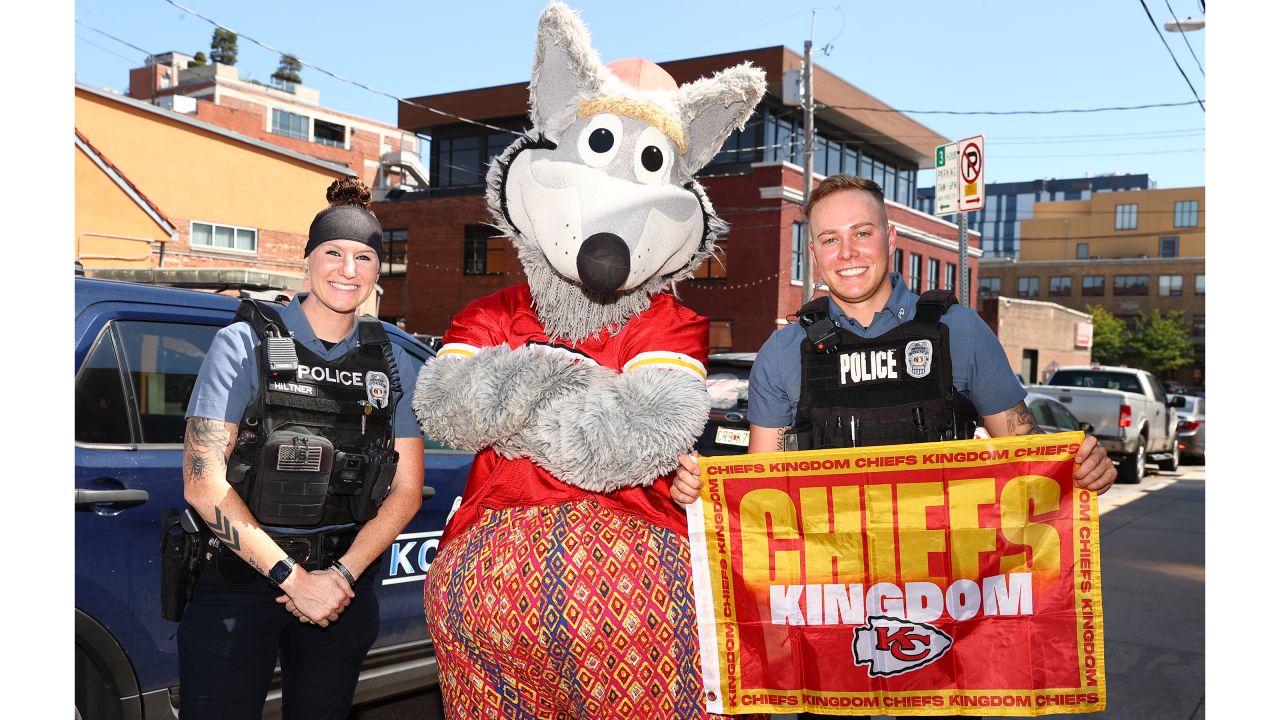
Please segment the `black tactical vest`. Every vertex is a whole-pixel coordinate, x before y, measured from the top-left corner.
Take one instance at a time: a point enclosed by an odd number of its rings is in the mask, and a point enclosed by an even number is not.
[[[862,338],[840,327],[828,314],[828,297],[814,299],[797,312],[807,337],[801,344],[801,391],[794,424],[784,439],[784,448],[801,450],[917,443],[971,438],[982,421],[970,401],[953,386],[948,330],[940,316],[957,300],[949,291],[935,290],[922,294],[913,319],[876,338]]]
[[[398,457],[394,449],[395,399],[400,387],[390,342],[379,320],[368,316],[358,317],[359,345],[338,359],[326,360],[292,339],[275,305],[246,298],[242,303],[236,319],[248,321],[259,337],[259,388],[257,397],[245,411],[227,476],[260,523],[291,528],[367,521],[375,516],[390,487]]]

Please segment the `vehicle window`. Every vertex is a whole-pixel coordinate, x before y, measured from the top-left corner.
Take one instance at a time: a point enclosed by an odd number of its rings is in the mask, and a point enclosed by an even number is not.
[[[1111,389],[1142,394],[1142,389],[1135,375],[1124,373],[1116,373],[1101,371],[1065,371],[1059,370],[1052,378],[1052,385],[1060,386]]]
[[[122,377],[117,360],[115,341],[108,326],[100,334],[77,376],[75,386],[75,441],[85,443],[128,443],[132,441]]]
[[[1053,427],[1057,424],[1054,420],[1045,403],[1040,400],[1032,400],[1029,404],[1029,408],[1038,426],[1049,428]]]
[[[1054,419],[1054,425],[1065,430],[1074,430],[1079,429],[1079,421],[1071,414],[1069,410],[1059,403],[1050,401],[1047,405]]]
[[[425,450],[451,450],[455,451],[458,449],[429,437],[425,432],[423,434]],[[410,361],[416,373],[420,373],[425,361],[414,353],[406,351],[410,359]],[[404,388],[406,398],[412,397],[413,392],[413,388]]]
[[[220,326],[161,322],[123,321],[116,324],[128,377],[135,397],[141,425],[141,443],[182,443],[185,430],[185,411],[202,362]]]
[[[1149,384],[1152,386],[1153,396],[1156,401],[1163,404],[1167,402],[1167,397],[1163,388],[1162,383],[1149,373],[1144,373],[1144,376]]]
[[[748,400],[748,377],[729,371],[721,371],[711,370],[707,377],[707,389],[710,396],[712,409],[734,409],[741,403],[745,405]]]

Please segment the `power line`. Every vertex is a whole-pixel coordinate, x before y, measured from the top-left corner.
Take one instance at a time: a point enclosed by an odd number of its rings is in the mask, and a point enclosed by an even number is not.
[[[514,132],[509,128],[504,128],[478,121],[411,101],[353,80],[341,76],[328,70],[298,58],[300,64],[340,81],[353,85],[404,104],[458,120],[465,123],[488,129],[506,133]],[[226,30],[246,39],[263,48],[275,53],[284,54],[284,52],[264,42],[220,24],[216,21],[180,4],[174,0],[164,1],[182,11],[204,20],[215,27]]]
[[[1184,31],[1180,32],[1189,51],[1201,72],[1202,76],[1206,76],[1203,67],[1191,46],[1187,37],[1187,32]],[[1174,21],[1177,22],[1178,18],[1174,13],[1168,0],[1164,1]]]
[[[74,22],[88,29],[129,47],[142,53],[149,58],[153,53],[114,36],[90,25],[76,18]]]
[[[127,57],[108,48],[92,41],[76,33],[75,38],[85,43],[98,48],[106,52],[129,62],[136,62],[136,59]]]
[[[1153,28],[1168,51],[1179,71],[1191,90],[1203,112],[1204,110],[1204,104],[1200,99],[1194,87],[1189,79],[1186,75],[1159,27],[1155,21],[1146,3],[1146,0],[1138,0],[1142,5]]]
[[[1019,115],[1043,115],[1073,113],[1091,113],[1111,111],[1122,111],[1169,107],[1178,107],[1199,103],[1203,110],[1204,105],[1197,96],[1197,101],[1145,104],[1141,105],[1088,108],[1076,108],[1045,110],[987,111],[922,110],[875,107],[820,105],[818,109],[837,109],[873,112],[889,112],[911,114],[959,115],[985,115],[996,116]]]
[[[992,158],[997,159],[1054,158],[1099,157],[1135,156],[1143,155],[1174,154],[1192,152],[1204,152],[1204,147],[1199,148],[1173,149],[1166,150],[1146,151],[1119,153],[1104,153],[1082,154],[1077,153],[1065,154],[1037,155],[1016,155],[992,154]]]

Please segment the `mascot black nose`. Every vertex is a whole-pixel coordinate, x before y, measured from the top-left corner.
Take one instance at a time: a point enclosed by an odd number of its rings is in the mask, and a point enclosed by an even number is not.
[[[610,233],[597,233],[587,238],[579,250],[576,262],[579,276],[586,287],[597,293],[608,294],[618,289],[626,280],[630,271],[630,250],[622,238]]]

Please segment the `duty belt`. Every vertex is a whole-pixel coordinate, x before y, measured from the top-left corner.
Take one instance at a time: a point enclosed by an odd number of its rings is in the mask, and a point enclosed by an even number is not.
[[[359,527],[354,526],[300,535],[268,532],[268,536],[297,563],[309,571],[323,570],[331,565],[332,561],[339,559],[349,548],[359,531]],[[233,551],[215,539],[210,539],[210,544],[217,544],[218,548],[220,573],[225,574],[224,580],[234,582],[233,578],[241,576],[240,565],[247,574],[254,576],[259,575]]]

